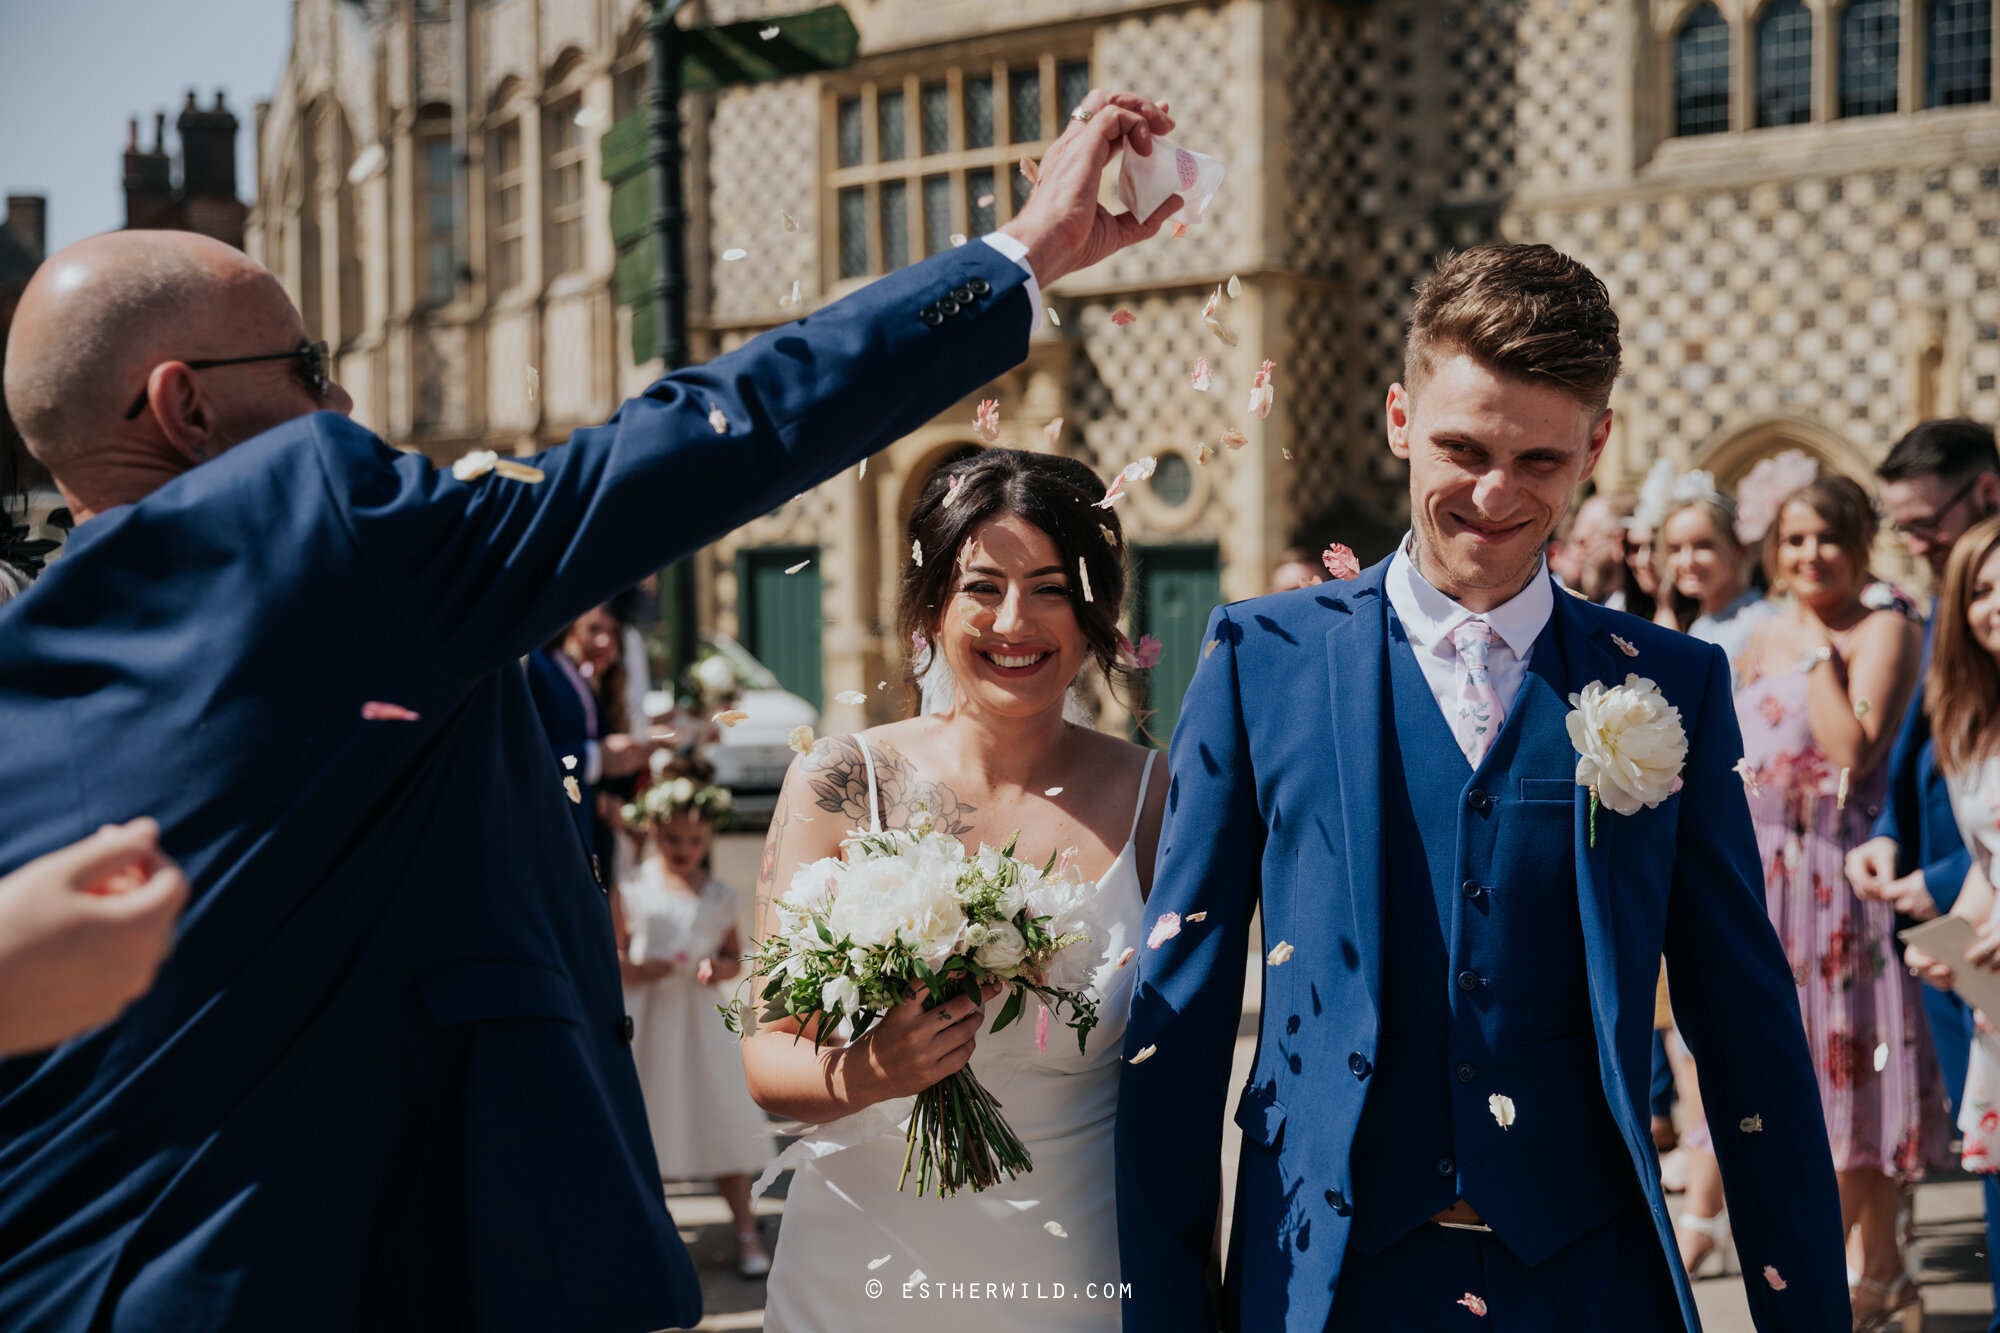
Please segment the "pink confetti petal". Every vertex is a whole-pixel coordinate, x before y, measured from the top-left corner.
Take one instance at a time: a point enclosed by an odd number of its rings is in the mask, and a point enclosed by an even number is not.
[[[1472,1293],[1468,1292],[1456,1303],[1464,1307],[1477,1316],[1484,1317],[1488,1316],[1488,1308],[1484,1299]]]
[[[1121,953],[1115,963],[1115,969],[1121,969],[1127,965],[1136,954],[1136,949],[1127,946]]]
[[[1343,544],[1336,542],[1330,544],[1322,556],[1322,561],[1332,578],[1339,580],[1349,580],[1357,577],[1360,571],[1360,565],[1354,552]]]
[[[361,715],[364,720],[377,721],[403,721],[414,722],[419,720],[419,714],[415,711],[393,703],[377,701],[369,701],[362,704]]]
[[[1049,1028],[1050,1015],[1047,1005],[1038,1006],[1039,1010],[1036,1026],[1036,1042],[1038,1051],[1045,1053],[1047,1049],[1047,1040]]]
[[[997,443],[999,436],[998,400],[982,400],[977,406],[974,424],[975,432],[988,443]]]
[[[1181,932],[1182,922],[1178,913],[1168,912],[1159,917],[1148,937],[1148,948],[1157,949],[1165,942],[1175,937]]]
[[[714,969],[711,958],[704,957],[698,964],[696,970],[696,978],[701,985],[709,985],[713,980]]]
[[[1762,1270],[1764,1279],[1773,1291],[1784,1291],[1788,1285],[1774,1266],[1766,1265]]]
[[[1209,361],[1204,357],[1197,357],[1192,366],[1190,377],[1192,387],[1197,391],[1207,392],[1211,385],[1212,371]]]
[[[1164,645],[1152,634],[1143,634],[1136,647],[1121,631],[1116,634],[1120,657],[1127,665],[1140,670],[1152,669],[1158,661]]]
[[[1121,308],[1114,311],[1111,317],[1112,323],[1117,326],[1124,326],[1136,322],[1136,316],[1127,310]]]
[[[1185,237],[1189,229],[1189,224],[1182,222],[1175,222],[1172,227],[1170,233],[1171,238],[1177,240]]]
[[[1274,390],[1271,379],[1275,363],[1270,360],[1264,360],[1259,370],[1254,376],[1247,410],[1254,413],[1261,420],[1267,418],[1273,404]]]
[[[1052,419],[1045,428],[1044,437],[1045,447],[1051,450],[1055,449],[1060,439],[1065,419],[1059,416]]]

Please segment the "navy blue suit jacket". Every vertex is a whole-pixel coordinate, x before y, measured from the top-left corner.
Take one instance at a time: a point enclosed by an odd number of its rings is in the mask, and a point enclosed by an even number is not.
[[[1230,1328],[1322,1333],[1339,1281],[1355,1191],[1350,1153],[1379,1049],[1383,980],[1384,893],[1429,890],[1386,883],[1383,871],[1384,562],[1347,580],[1217,609],[1172,741],[1170,796],[1147,918],[1206,911],[1204,928],[1143,950],[1125,1054],[1156,1046],[1150,1059],[1124,1068],[1116,1136],[1119,1222],[1127,1330],[1152,1333]],[[1652,679],[1681,714],[1690,740],[1681,792],[1628,817],[1598,810],[1593,847],[1586,789],[1575,789],[1573,852],[1601,1087],[1534,1090],[1533,1096],[1602,1095],[1618,1125],[1691,1328],[1696,1318],[1662,1196],[1647,1110],[1654,998],[1662,954],[1668,962],[1678,1023],[1697,1059],[1757,1327],[1815,1333],[1848,1321],[1836,1186],[1795,985],[1766,911],[1755,837],[1735,764],[1743,753],[1726,660],[1720,649],[1566,595],[1554,598],[1569,692],[1636,673]],[[1243,1137],[1234,1240],[1222,1311],[1214,1311],[1203,1279],[1218,1208],[1221,1123],[1243,988],[1249,924],[1261,900],[1266,948],[1283,939],[1295,948],[1288,962],[1265,969],[1258,1053],[1234,1114]],[[1246,1210],[1242,1181],[1278,1177]],[[1758,1274],[1768,1263],[1788,1285],[1776,1292]],[[1611,642],[1616,633],[1638,649],[1631,658]],[[1736,1128],[1756,1114],[1760,1132]]]
[[[0,617],[0,872],[114,822],[151,814],[195,887],[179,943],[151,991],[117,1022],[41,1056],[0,1062],[0,1329],[34,1331],[501,1329],[651,1330],[697,1320],[700,1288],[666,1208],[629,1048],[609,916],[518,663],[569,620],[669,562],[855,464],[1022,360],[1031,323],[1023,269],[978,243],[908,268],[704,366],[666,376],[611,419],[536,459],[546,481],[459,480],[333,413],[291,421],[80,527],[64,558]],[[416,722],[363,721],[371,699],[417,710]],[[919,314],[959,288],[965,308],[933,325]]]
[[[1889,755],[1889,798],[1872,832],[1894,839],[1898,845],[1898,876],[1922,869],[1927,889],[1941,914],[1949,912],[1971,867],[1971,857],[1962,842],[1944,777],[1937,765],[1922,685],[1911,702]],[[1936,610],[1925,626],[1923,672],[1927,676]]]
[[[567,757],[575,764],[564,773],[577,779],[580,796],[572,811],[586,850],[596,855],[596,783],[587,780],[587,749],[597,738],[591,726],[591,717],[574,684],[553,656],[560,648],[542,648],[528,655],[522,662],[529,690],[552,752],[560,764]]]

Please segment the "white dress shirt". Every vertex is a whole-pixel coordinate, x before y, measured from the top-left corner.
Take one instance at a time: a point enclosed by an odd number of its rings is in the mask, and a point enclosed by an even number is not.
[[[1395,554],[1385,576],[1385,589],[1390,603],[1407,634],[1428,685],[1448,725],[1455,718],[1462,685],[1458,655],[1451,632],[1475,613],[1441,592],[1422,576],[1408,554],[1413,538],[1407,535]],[[1553,613],[1554,593],[1544,560],[1535,577],[1516,596],[1482,616],[1498,637],[1488,653],[1489,679],[1505,713],[1510,715],[1525,678],[1530,652]]]
[[[1038,282],[1034,272],[1028,261],[1028,249],[1025,244],[1005,232],[995,231],[984,235],[979,238],[1020,267],[1026,275],[1026,288],[1031,313],[1030,334],[1042,316],[1042,305]]]

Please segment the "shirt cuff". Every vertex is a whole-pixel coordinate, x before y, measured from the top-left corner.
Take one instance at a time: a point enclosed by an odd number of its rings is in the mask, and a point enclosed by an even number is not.
[[[1038,281],[1028,259],[1028,247],[1016,238],[1003,232],[993,231],[978,238],[1020,267],[1026,275],[1026,289],[1030,307],[1030,336],[1042,314],[1042,305]]]
[[[588,786],[595,786],[602,779],[602,750],[599,741],[585,741],[582,782]]]

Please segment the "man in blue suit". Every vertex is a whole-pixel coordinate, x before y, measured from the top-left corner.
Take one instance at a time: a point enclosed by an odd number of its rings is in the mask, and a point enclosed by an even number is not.
[[[1857,893],[1891,902],[1902,924],[1932,919],[1951,910],[1972,863],[1960,837],[1944,777],[1936,766],[1928,712],[1921,688],[1912,700],[1890,753],[1889,798],[1869,840],[1850,852],[1846,866]],[[1929,565],[1939,583],[1954,543],[1975,523],[2000,512],[2000,459],[1991,427],[1959,417],[1920,422],[1893,447],[1877,470],[1882,505],[1913,556]],[[1973,1010],[1955,992],[1925,986],[1924,1001],[1952,1108],[1961,1104],[1974,1028]],[[1996,1295],[2000,1297],[2000,1176],[1983,1175],[1989,1273]],[[1933,623],[1926,623],[1923,660],[1928,671]],[[2000,1333],[2000,1314],[1995,1315],[1990,1330]]]
[[[1127,1330],[1435,1330],[1493,1329],[1679,1330],[1699,1327],[1661,1192],[1647,1111],[1654,990],[1664,953],[1681,1027],[1698,1058],[1758,1328],[1818,1333],[1848,1325],[1836,1187],[1795,987],[1765,909],[1727,663],[1718,649],[1556,591],[1543,546],[1606,442],[1619,355],[1617,320],[1595,275],[1547,246],[1486,246],[1451,257],[1417,294],[1403,379],[1387,395],[1389,446],[1410,465],[1412,533],[1392,557],[1353,578],[1217,609],[1172,744],[1172,786],[1148,923],[1177,914],[1180,933],[1141,953],[1127,1058],[1117,1130],[1118,1198]],[[1266,955],[1259,1050],[1233,1113],[1243,1136],[1221,1308],[1204,1282],[1219,1206],[1218,1146],[1252,915],[1261,904]],[[1624,687],[1624,755],[1654,742],[1646,769],[1617,770],[1600,750],[1613,723],[1572,714],[1603,685]]]
[[[149,814],[193,887],[180,941],[152,991],[112,1024],[40,1055],[0,1062],[0,1326],[11,1333],[215,1330],[647,1330],[695,1322],[700,1289],[663,1201],[633,1065],[600,866],[585,853],[517,660],[591,605],[864,458],[1022,360],[1039,307],[1035,287],[1154,232],[1178,199],[1144,222],[1095,205],[1101,169],[1121,146],[1144,153],[1170,122],[1141,98],[1093,91],[1045,159],[1039,187],[1003,237],[935,256],[700,368],[669,374],[599,427],[534,460],[544,478],[458,477],[388,447],[344,415],[350,405],[275,278],[233,250],[187,234],[127,231],[83,242],[45,262],[20,303],[5,365],[9,407],[81,522],[63,559],[0,616],[0,874],[107,823]]]

